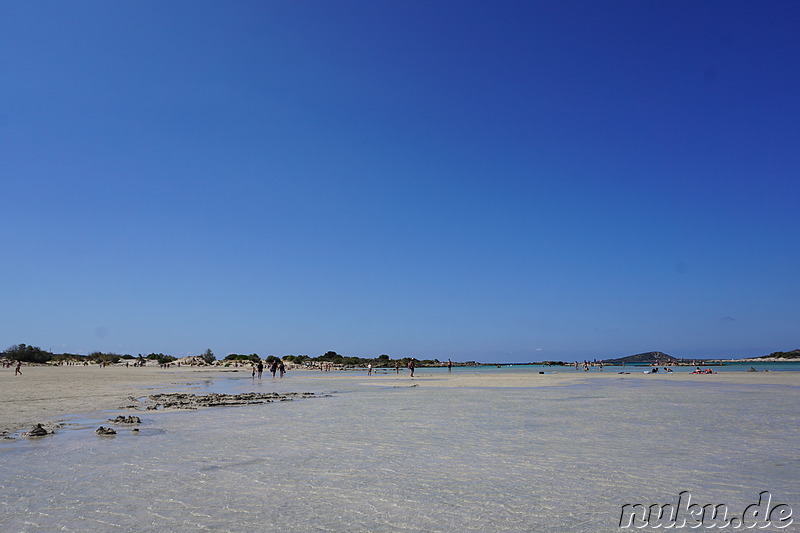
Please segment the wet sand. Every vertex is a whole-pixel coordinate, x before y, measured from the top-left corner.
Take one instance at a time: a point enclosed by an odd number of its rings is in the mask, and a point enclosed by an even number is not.
[[[44,423],[46,427],[56,422],[59,417],[77,413],[119,408],[131,403],[129,397],[139,397],[166,388],[172,390],[182,389],[188,383],[208,378],[220,374],[220,370],[213,369],[204,371],[197,367],[188,367],[161,369],[156,366],[146,367],[135,367],[114,366],[102,368],[95,365],[85,366],[22,366],[22,376],[14,376],[14,367],[0,369],[0,435],[7,435],[22,429],[28,429],[36,423]]]
[[[417,385],[421,387],[497,388],[537,387],[568,385],[598,379],[609,380],[632,379],[641,379],[651,381],[675,381],[705,383],[762,385],[760,384],[785,385],[800,385],[800,371],[760,372],[724,371],[714,374],[694,374],[682,371],[673,373],[645,374],[640,370],[633,370],[628,374],[620,374],[618,370],[605,369],[602,373],[595,369],[587,372],[562,369],[550,374],[540,374],[529,371],[495,373],[483,372],[453,372],[449,374],[441,371],[431,372],[423,368],[416,371],[414,379],[406,371],[398,376],[394,372],[367,377],[364,373],[353,373],[352,377],[360,384],[377,384],[402,386]],[[341,378],[343,373],[334,371],[325,373],[316,372],[320,379],[333,378]]]

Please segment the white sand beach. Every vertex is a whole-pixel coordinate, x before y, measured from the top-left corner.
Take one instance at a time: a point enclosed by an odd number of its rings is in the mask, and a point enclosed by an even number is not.
[[[181,389],[187,382],[203,379],[220,371],[210,368],[206,370],[195,367],[161,369],[156,366],[138,367],[111,366],[102,368],[97,365],[81,366],[55,366],[33,365],[21,367],[22,376],[15,376],[14,367],[0,369],[0,435],[5,435],[18,430],[28,428],[35,423],[44,423],[51,419],[75,413],[119,408],[130,403],[129,396],[138,397],[147,394],[148,387],[157,388]]]

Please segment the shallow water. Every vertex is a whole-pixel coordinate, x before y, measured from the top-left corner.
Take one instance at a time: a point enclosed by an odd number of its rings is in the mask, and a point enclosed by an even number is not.
[[[734,512],[758,501],[758,493],[768,489],[774,497],[800,511],[800,463],[795,452],[800,441],[797,405],[800,387],[727,385],[654,381],[629,376],[574,385],[507,389],[462,389],[355,385],[351,378],[317,380],[300,377],[259,384],[237,376],[198,384],[196,392],[336,392],[332,397],[184,412],[141,412],[143,422],[139,436],[118,425],[117,437],[97,437],[92,430],[116,413],[103,413],[104,418],[78,418],[53,436],[0,444],[0,531],[332,531],[408,532],[517,531],[617,531],[621,506],[626,503],[671,503],[686,489],[701,503],[726,503]]]
[[[571,365],[566,365],[514,364],[502,364],[498,365],[464,366],[453,367],[451,371],[455,373],[517,373],[521,372],[536,373],[542,371],[548,373],[573,373],[578,374],[583,373],[582,367],[577,370]],[[752,368],[759,372],[768,371],[800,371],[800,362],[729,362],[721,365],[710,366],[706,365],[700,365],[703,369],[710,368],[716,372],[724,373],[729,372],[747,372]],[[621,371],[634,373],[652,370],[651,365],[641,364],[629,364],[624,366],[604,366],[603,373],[617,373]],[[693,366],[674,366],[670,367],[675,373],[692,373],[697,367]],[[422,368],[420,370],[429,373],[443,373],[448,371],[443,367]],[[598,366],[593,366],[587,371],[591,373],[600,372]],[[664,367],[659,367],[662,372]]]

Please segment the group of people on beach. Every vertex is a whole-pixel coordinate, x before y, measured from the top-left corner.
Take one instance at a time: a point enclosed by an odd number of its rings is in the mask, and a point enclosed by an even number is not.
[[[667,367],[663,367],[664,372],[667,373],[673,373],[673,371],[671,368]],[[650,373],[659,373],[659,369],[658,367],[654,367]]]
[[[410,371],[410,376],[414,378],[414,374],[416,366],[416,361],[414,358],[410,358],[407,364],[407,367]],[[367,363],[367,375],[371,376],[373,372],[373,367],[372,363]],[[395,360],[395,364],[394,368],[397,375],[400,371],[400,362]],[[451,370],[452,363],[448,360],[448,370]]]
[[[273,360],[269,367],[269,371],[272,373],[272,377],[275,378],[278,372],[281,378],[283,378],[286,371],[285,363],[281,360],[277,359],[278,360]],[[258,380],[262,380],[262,375],[265,367],[264,362],[260,361],[257,363],[252,365],[252,378],[255,379],[257,374]]]
[[[16,361],[15,372],[15,376],[18,375],[22,375],[21,368],[22,362],[20,361]],[[7,360],[2,362],[2,367],[5,368],[10,368],[15,365],[13,360]]]
[[[22,375],[21,368],[22,362],[20,361],[16,361],[15,372],[15,376],[18,375]],[[14,365],[14,361],[3,361],[2,363],[2,367],[5,368],[10,368]]]
[[[597,362],[591,362],[584,360],[582,367],[584,372],[588,371],[590,366],[599,366],[599,371],[603,372],[603,361]],[[579,370],[579,365],[578,361],[575,361],[574,366],[575,370]]]

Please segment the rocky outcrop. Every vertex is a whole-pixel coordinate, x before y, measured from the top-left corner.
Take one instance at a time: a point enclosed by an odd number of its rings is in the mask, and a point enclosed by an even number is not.
[[[116,435],[116,431],[112,428],[108,428],[101,426],[94,432],[98,435],[105,436],[112,435]]]
[[[125,417],[125,416],[120,415],[113,419],[109,419],[108,421],[116,424],[140,424],[141,420],[138,416],[129,416]]]
[[[312,392],[296,393],[292,392],[280,394],[275,392],[269,393],[252,393],[230,394],[213,393],[205,395],[199,395],[183,393],[173,393],[155,394],[148,397],[148,402],[145,409],[196,409],[206,407],[229,406],[270,403],[277,401],[285,401],[297,398],[307,398],[316,397]]]
[[[203,357],[198,355],[199,356],[189,356],[177,359],[171,363],[174,364],[178,364],[192,366],[204,366],[208,364],[208,363]]]

